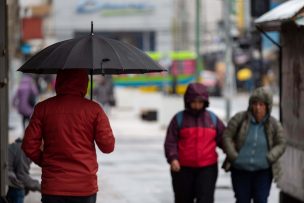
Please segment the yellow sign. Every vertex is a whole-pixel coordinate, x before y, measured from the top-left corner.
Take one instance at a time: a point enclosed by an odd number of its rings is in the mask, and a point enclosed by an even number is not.
[[[240,81],[245,81],[251,78],[252,76],[252,71],[248,68],[244,68],[240,70],[237,72],[237,79]]]
[[[235,1],[236,11],[236,22],[237,28],[241,31],[243,31],[245,24],[245,18],[244,14],[245,16],[244,7],[244,0],[237,0]]]

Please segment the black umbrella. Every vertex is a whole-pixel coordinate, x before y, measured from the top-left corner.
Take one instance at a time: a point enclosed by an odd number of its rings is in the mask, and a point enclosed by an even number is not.
[[[167,71],[145,53],[136,47],[126,43],[116,40],[100,36],[94,35],[93,30],[93,21],[91,24],[91,34],[86,36],[71,39],[59,42],[49,46],[39,52],[33,56],[21,66],[18,70],[24,73],[51,74],[56,74],[58,70],[65,69],[87,68],[89,73],[91,74],[91,86],[92,84],[92,74],[141,74],[146,73]],[[92,97],[92,87],[91,89],[91,99]]]

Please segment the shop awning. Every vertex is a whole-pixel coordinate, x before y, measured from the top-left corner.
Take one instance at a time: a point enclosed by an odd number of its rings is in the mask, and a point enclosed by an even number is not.
[[[281,28],[282,23],[289,21],[294,21],[298,24],[303,25],[304,19],[304,0],[291,0],[284,3],[283,3],[266,13],[255,20],[255,24],[261,28],[265,31],[279,31]]]

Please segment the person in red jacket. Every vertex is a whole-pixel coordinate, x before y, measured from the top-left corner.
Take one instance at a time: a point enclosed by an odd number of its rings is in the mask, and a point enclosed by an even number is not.
[[[167,133],[164,146],[165,150],[165,154],[167,161],[170,165],[173,189],[175,197],[175,203],[214,203],[214,194],[218,171],[218,164],[217,166],[218,156],[216,150],[217,146],[221,147],[221,139],[225,127],[222,121],[212,112],[206,109],[209,105],[209,97],[206,86],[199,83],[191,83],[187,88],[184,96],[185,110],[178,112],[172,119],[167,130]]]
[[[98,189],[97,180],[97,174],[98,166],[95,145],[104,153],[111,153],[114,149],[115,139],[108,118],[100,105],[95,102],[85,98],[88,84],[88,72],[84,69],[72,69],[68,70],[62,70],[58,72],[55,86],[56,96],[50,98],[37,104],[35,108],[29,124],[25,131],[22,147],[25,153],[31,160],[42,168],[41,184],[42,202],[45,203],[67,202],[80,203],[95,203]]]

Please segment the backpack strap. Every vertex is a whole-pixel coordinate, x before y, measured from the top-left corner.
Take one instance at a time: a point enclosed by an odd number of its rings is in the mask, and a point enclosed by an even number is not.
[[[218,135],[217,121],[217,117],[216,116],[212,111],[206,110],[209,114],[211,118],[211,120],[213,124],[215,127],[217,133],[216,134],[216,142],[218,145],[221,139]]]
[[[181,112],[178,112],[176,116],[178,128],[180,130],[182,126],[183,118],[183,111],[179,111]]]
[[[217,124],[217,117],[216,116],[212,111],[206,110],[209,114],[211,118],[212,122],[216,127]]]

